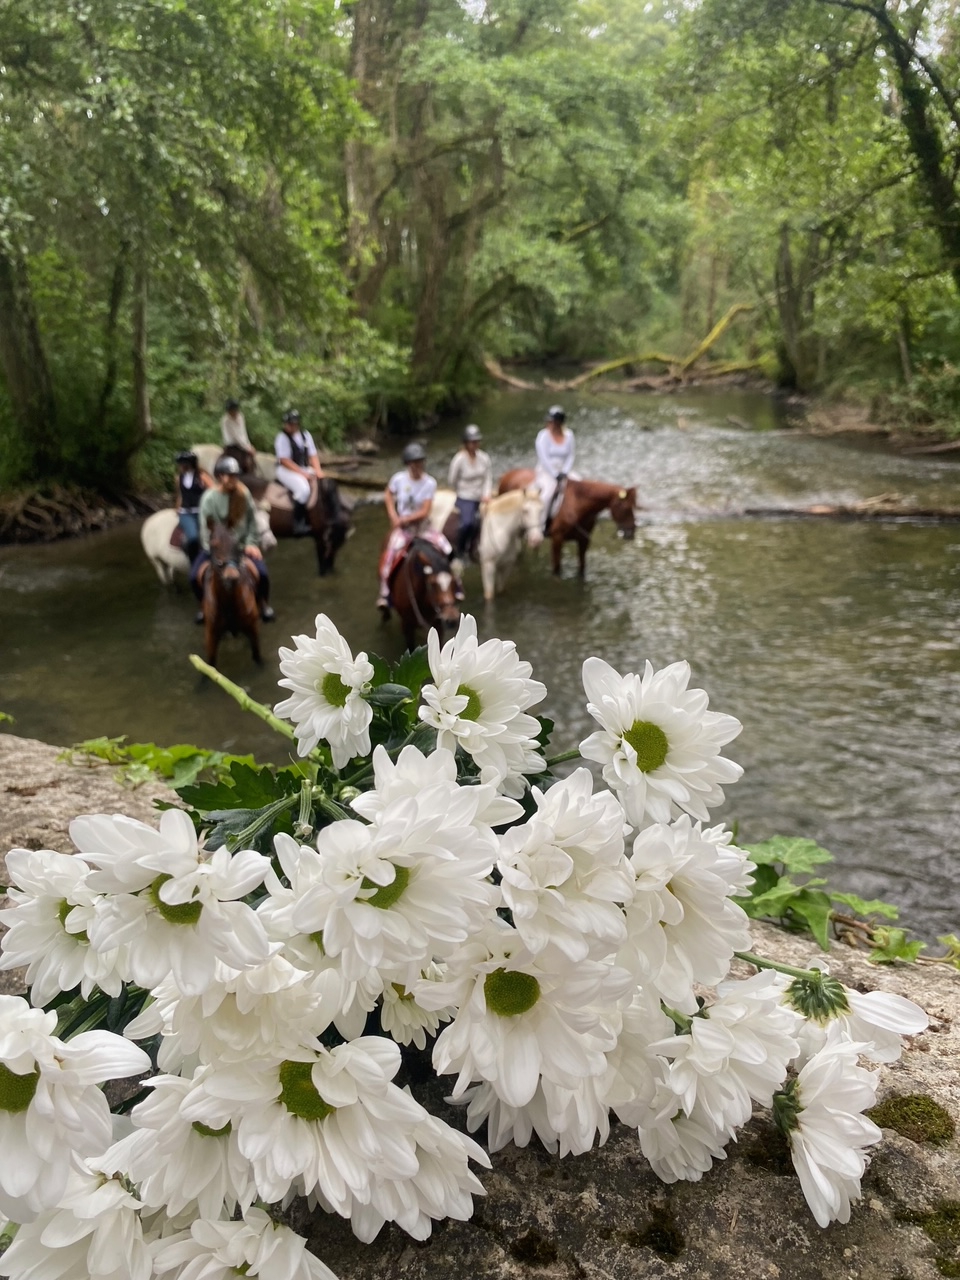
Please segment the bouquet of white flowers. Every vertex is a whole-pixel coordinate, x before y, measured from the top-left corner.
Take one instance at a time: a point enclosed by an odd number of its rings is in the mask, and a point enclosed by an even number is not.
[[[734,898],[748,888],[754,866],[722,826],[701,826],[742,770],[720,753],[741,729],[734,717],[710,711],[685,662],[624,677],[596,657],[583,663],[588,710],[599,726],[573,753],[545,758],[551,724],[530,714],[547,694],[510,642],[478,639],[472,617],[443,648],[436,639],[395,666],[352,652],[329,619],[319,615],[316,634],[279,651],[287,698],[272,713],[217,676],[241,702],[297,743],[299,761],[283,770],[232,762],[229,779],[180,788],[185,808],[167,808],[156,828],[119,816],[79,816],[70,827],[77,853],[13,850],[2,967],[26,966],[31,1000],[0,996],[0,1212],[19,1227],[2,1263],[11,1279],[167,1280],[240,1275],[286,1280],[332,1275],[282,1219],[294,1197],[347,1219],[364,1242],[391,1221],[421,1241],[439,1218],[469,1219],[489,1152],[536,1137],[561,1157],[606,1141],[611,1113],[637,1130],[641,1150],[662,1180],[700,1179],[759,1105],[774,1109],[816,1222],[847,1221],[878,1128],[862,1113],[875,1101],[875,1077],[860,1060],[891,1061],[927,1021],[922,1009],[898,996],[853,993],[821,970],[798,970],[753,956],[748,919]],[[398,1078],[405,1055],[428,1054],[471,1134],[486,1124],[486,1148],[430,1112]],[[604,791],[583,766],[559,780],[552,768],[579,755],[602,765]],[[142,1076],[111,1116],[103,1083]],[[758,971],[732,980],[736,955]]]

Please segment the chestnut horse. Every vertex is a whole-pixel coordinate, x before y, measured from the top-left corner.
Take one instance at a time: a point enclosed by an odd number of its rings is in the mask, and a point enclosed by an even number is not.
[[[587,547],[598,516],[603,510],[609,509],[620,536],[631,540],[635,534],[635,519],[636,489],[595,481],[567,478],[562,498],[553,516],[547,535],[551,541],[553,574],[560,576],[563,543],[570,540],[576,543],[579,556],[579,577],[584,578]],[[501,493],[535,484],[535,472],[531,469],[514,469],[502,475],[499,486]]]
[[[428,631],[432,626],[442,642],[445,630],[455,631],[459,624],[460,610],[454,594],[455,584],[449,560],[440,550],[428,541],[414,537],[390,578],[391,602],[399,617],[407,649],[414,649],[415,634],[418,627]]]
[[[273,504],[270,508],[270,529],[278,539],[300,536],[311,536],[315,542],[319,575],[323,576],[333,571],[336,555],[351,531],[351,508],[342,497],[334,480],[326,477],[320,479],[312,478],[311,500],[306,513],[310,531],[302,535],[295,531],[293,510],[285,497],[282,505]],[[258,503],[264,496],[270,501],[270,487],[266,480],[247,474],[243,480]]]
[[[262,665],[259,637],[260,615],[255,574],[249,562],[242,554],[236,537],[226,525],[216,522],[210,531],[210,560],[204,569],[202,583],[203,590],[202,607],[204,622],[206,661],[216,667],[219,644],[225,632],[246,635],[250,642],[252,656],[257,665]]]

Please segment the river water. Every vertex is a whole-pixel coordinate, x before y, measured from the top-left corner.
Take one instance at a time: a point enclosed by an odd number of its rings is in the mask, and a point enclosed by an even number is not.
[[[882,896],[901,904],[903,920],[927,937],[960,929],[960,893],[953,870],[960,816],[960,525],[739,518],[738,509],[840,503],[895,491],[911,504],[960,506],[960,467],[945,459],[893,457],[876,445],[782,429],[775,403],[757,394],[690,394],[675,396],[563,397],[578,441],[578,469],[587,476],[636,485],[645,515],[634,543],[619,542],[608,520],[595,531],[584,584],[574,578],[573,547],[567,547],[563,581],[551,578],[546,550],[520,563],[502,598],[485,608],[476,569],[468,569],[466,587],[482,635],[512,637],[550,691],[543,711],[556,720],[555,751],[574,745],[590,730],[578,677],[584,656],[598,654],[622,670],[686,659],[715,709],[737,715],[745,728],[727,752],[746,769],[719,816],[738,823],[742,842],[778,834],[812,836],[835,854],[834,884],[867,897]],[[14,732],[64,744],[103,734],[168,744],[182,740],[283,761],[286,744],[195,674],[185,658],[202,640],[188,593],[162,589],[142,555],[135,525],[55,545],[0,550],[0,708],[16,717]],[[386,525],[382,507],[362,506],[334,579],[317,579],[310,542],[284,543],[271,556],[278,623],[265,634],[267,655],[326,611],[356,647],[398,657],[402,645],[396,625],[383,628],[374,610],[376,554]],[[494,395],[476,414],[497,471],[528,463],[546,398],[524,392]],[[242,642],[225,641],[220,668],[262,701],[275,701],[278,670],[274,656],[258,672]],[[459,423],[430,437],[430,469],[442,476],[459,437]]]

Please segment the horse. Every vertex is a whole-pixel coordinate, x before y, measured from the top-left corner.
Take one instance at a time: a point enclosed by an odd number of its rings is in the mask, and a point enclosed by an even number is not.
[[[210,560],[203,570],[202,583],[202,607],[204,626],[206,659],[210,666],[216,666],[220,641],[227,630],[233,635],[244,634],[249,639],[253,661],[262,666],[259,638],[260,611],[254,574],[233,533],[225,524],[214,522],[210,531]]]
[[[519,489],[498,495],[490,500],[483,515],[480,532],[478,552],[485,600],[490,601],[502,590],[507,577],[525,544],[534,550],[543,540],[542,529],[544,516],[543,503],[538,486],[532,485],[524,489]]]
[[[585,576],[586,553],[596,520],[601,511],[608,509],[617,527],[619,536],[633,540],[636,526],[636,489],[595,481],[568,478],[565,482],[563,496],[547,531],[551,541],[553,574],[560,576],[562,549],[564,541],[574,541],[578,547],[580,579]],[[499,487],[500,494],[516,489],[528,487],[536,481],[533,469],[515,469],[501,476]]]
[[[278,539],[311,535],[316,547],[319,577],[333,571],[337,553],[352,531],[352,507],[342,496],[335,481],[327,477],[319,479],[311,475],[311,494],[306,513],[310,532],[302,534],[296,531],[292,498],[288,490],[278,482],[247,475],[244,481],[257,502],[268,506],[271,531]]]
[[[240,466],[245,482],[248,476],[266,477],[274,473],[276,462],[274,455],[261,451],[256,451],[254,465],[251,470],[245,470],[250,465],[250,457],[246,450],[232,445],[225,447],[219,444],[203,443],[190,446],[192,452],[196,454],[200,468],[212,475],[216,460],[225,454],[234,457]]]
[[[184,537],[179,527],[177,511],[169,507],[153,513],[145,520],[140,532],[141,544],[146,555],[162,583],[167,587],[172,584],[177,573],[188,577],[190,570],[190,562],[184,550]],[[270,530],[268,513],[259,508],[255,516],[260,538],[261,549],[266,553],[276,545],[276,539]]]
[[[455,585],[448,558],[434,545],[422,538],[414,537],[393,572],[390,580],[391,602],[399,617],[406,645],[411,651],[414,647],[415,634],[418,627],[428,631],[432,627],[442,642],[445,630],[454,631],[459,625],[460,609],[455,597]]]

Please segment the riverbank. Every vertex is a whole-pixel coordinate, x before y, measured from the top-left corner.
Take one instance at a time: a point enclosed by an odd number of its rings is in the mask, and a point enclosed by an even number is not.
[[[884,1142],[876,1149],[850,1223],[822,1231],[812,1222],[784,1146],[767,1113],[759,1112],[723,1161],[698,1183],[662,1184],[641,1157],[634,1131],[616,1124],[607,1145],[580,1157],[558,1160],[536,1145],[502,1150],[482,1177],[487,1192],[469,1221],[438,1223],[431,1239],[421,1245],[390,1226],[370,1246],[359,1243],[338,1217],[316,1214],[295,1223],[341,1280],[430,1280],[439,1273],[453,1280],[634,1280],[641,1275],[667,1280],[756,1280],[931,1280],[960,1271],[960,1144],[953,1129],[960,1115],[960,973],[937,966],[871,967],[862,954],[836,943],[830,954],[831,972],[852,987],[896,992],[920,1003],[930,1016],[930,1029],[912,1041],[900,1062],[879,1069]],[[58,747],[0,733],[0,853],[16,846],[70,851],[68,824],[80,812],[107,812],[157,822],[154,799],[176,799],[159,781],[132,788],[119,781],[115,767],[98,762],[61,760]],[[822,956],[813,942],[765,925],[754,925],[755,949],[769,958],[804,966]],[[7,973],[0,992],[22,993],[22,975]],[[449,1110],[446,1117],[459,1124],[463,1114]],[[914,1105],[895,1101],[907,1097],[923,1099]]]

